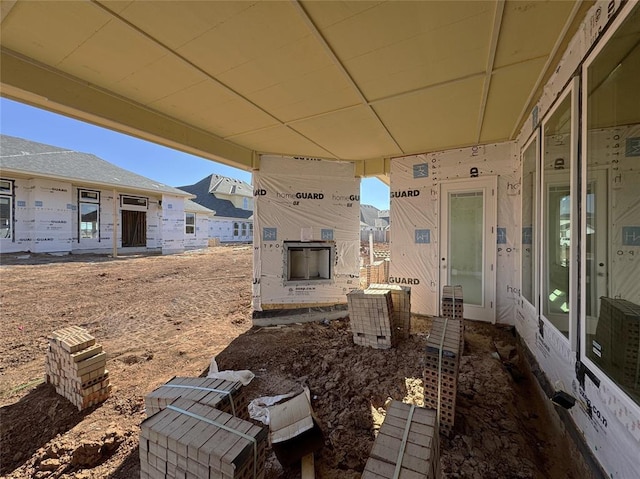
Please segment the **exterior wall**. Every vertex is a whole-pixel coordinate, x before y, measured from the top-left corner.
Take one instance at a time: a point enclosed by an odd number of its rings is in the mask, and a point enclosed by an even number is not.
[[[255,206],[254,215],[254,266],[253,305],[255,312],[267,309],[292,309],[312,305],[329,305],[346,304],[346,293],[358,287],[359,269],[359,198],[360,180],[354,176],[354,164],[345,162],[327,162],[323,160],[274,156],[262,156],[259,171],[254,173]],[[285,241],[317,243],[332,248],[335,253],[331,280],[287,281]]]
[[[213,216],[209,223],[209,234],[211,238],[218,238],[221,243],[244,242],[253,242],[252,226],[253,222],[247,219],[229,218],[224,218]],[[234,223],[238,223],[238,235],[234,235]],[[243,235],[243,230],[247,233]]]
[[[161,250],[166,253],[184,251],[185,246],[184,221],[184,198],[168,196],[164,207],[159,206],[160,198],[153,198],[144,193],[116,192],[115,200],[113,190],[79,185],[42,178],[25,179],[2,176],[14,181],[14,230],[12,238],[0,238],[0,253],[28,252],[39,253],[110,253],[113,249],[114,219],[114,200],[116,203],[117,216],[116,245],[120,252],[132,251],[132,248],[122,248],[122,225],[121,218],[122,210],[133,209],[125,205],[120,207],[120,194],[149,198],[146,212],[146,245],[143,250]],[[79,238],[78,216],[79,212],[79,189],[98,191],[100,195],[99,208],[99,238]],[[209,226],[207,219],[203,218],[196,226],[205,234],[190,243],[190,247],[203,247],[207,245]]]
[[[211,215],[195,212],[195,234],[185,234],[184,246],[185,250],[200,249],[208,247],[209,233],[210,229]]]
[[[184,198],[168,195],[163,195],[162,204],[162,254],[172,254],[184,252],[185,248],[185,233]]]
[[[550,384],[569,393],[576,398],[576,405],[568,411],[572,420],[608,477],[619,479],[637,477],[640,470],[640,407],[596,366],[587,361],[585,375],[585,349],[592,346],[583,342],[584,334],[574,332],[570,341],[548,322],[533,305],[521,297],[515,309],[515,323],[518,333],[540,366]],[[622,185],[640,185],[640,176],[637,170],[638,158],[629,156],[628,151],[616,151],[618,146],[628,144],[625,140],[640,137],[640,128],[637,124],[613,129],[590,130],[586,133],[589,143],[589,150],[580,149],[579,165],[589,161],[586,156],[596,158],[597,166],[606,172],[607,208],[608,224],[611,234],[609,276],[613,290],[629,298],[638,298],[640,272],[638,248],[624,244],[621,225],[640,225],[640,205],[638,201],[638,188],[629,188]],[[518,137],[518,148],[523,148],[553,104],[583,62],[592,46],[604,43],[602,33],[620,5],[619,1],[612,2],[598,1],[588,14],[581,28],[569,45],[559,66],[545,87],[544,93]],[[583,307],[579,319],[581,327],[589,328]],[[624,6],[623,14],[638,4],[632,1]],[[580,98],[582,114],[581,121],[585,122],[584,110],[588,107]],[[577,264],[586,267],[587,255],[582,255],[583,260]],[[589,208],[578,198],[574,198],[581,208]],[[587,240],[583,234],[580,241],[584,244]],[[586,288],[584,281],[578,288]],[[578,335],[580,346],[575,343]]]
[[[235,194],[231,195],[216,192],[215,194],[216,198],[231,201],[236,208],[243,209],[249,211],[253,211],[253,198]]]
[[[519,295],[517,288],[518,247],[516,243],[519,219],[520,172],[514,143],[509,142],[399,158],[391,160],[390,193],[398,195],[391,199],[391,226],[393,233],[390,243],[391,259],[389,276],[412,286],[412,313],[437,316],[439,308],[440,272],[439,217],[440,207],[439,188],[442,183],[451,180],[498,175],[498,214],[497,223],[502,233],[498,239],[497,251],[496,296],[496,318],[499,323],[514,324],[514,311]],[[417,231],[422,231],[422,237],[418,237]],[[411,191],[411,196],[402,194]]]

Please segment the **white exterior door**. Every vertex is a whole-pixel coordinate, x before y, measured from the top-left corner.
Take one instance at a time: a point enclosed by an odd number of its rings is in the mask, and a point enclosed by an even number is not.
[[[461,285],[463,289],[464,307],[464,318],[495,323],[495,289],[497,194],[497,177],[493,176],[443,182],[440,187],[441,212],[440,221],[440,296],[444,285]]]

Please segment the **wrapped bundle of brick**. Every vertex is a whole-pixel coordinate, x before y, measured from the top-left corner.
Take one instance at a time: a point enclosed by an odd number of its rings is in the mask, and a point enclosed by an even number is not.
[[[391,319],[393,315],[393,307],[390,290],[368,290],[355,290],[347,294],[350,324],[355,344],[372,347],[376,349],[388,349],[397,344],[398,335],[391,326]]]
[[[54,386],[57,393],[68,399],[80,410],[99,404],[108,398],[111,390],[108,373],[106,369],[106,353],[102,351],[102,346],[96,343],[95,338],[84,329],[76,326],[72,326],[52,332],[49,338],[49,346],[45,362],[46,381]]]
[[[388,407],[384,421],[378,434],[362,475],[363,479],[403,478],[420,479],[436,479],[441,477],[439,442],[439,431],[436,411],[402,403],[394,400]]]
[[[441,431],[447,434],[451,434],[454,424],[457,384],[461,352],[460,327],[459,320],[453,320],[446,318],[434,318],[432,328],[427,339],[424,375],[424,388],[425,406],[433,408],[439,411]]]
[[[464,325],[463,316],[464,312],[463,307],[463,290],[461,285],[443,285],[442,304],[442,316],[446,318],[460,320],[461,334],[461,344],[463,344],[464,338]]]
[[[179,398],[184,398],[213,407],[227,413],[245,420],[249,420],[248,405],[248,398],[241,382],[210,378],[180,377],[175,377],[152,392],[145,397],[145,408],[148,417],[160,411]]]
[[[264,475],[264,466],[266,457],[267,435],[266,429],[205,404],[183,398],[179,398],[159,412],[141,422],[139,447],[140,461],[140,479],[192,478],[196,479],[262,479]]]
[[[376,283],[384,283],[387,281],[388,273],[388,261],[377,261],[371,264],[365,266],[366,272],[366,282],[365,287],[367,287],[371,284]]]
[[[625,386],[640,390],[640,306],[627,300],[602,297],[601,301],[600,314],[596,330],[596,342],[593,346],[596,352],[601,358],[601,363],[610,368],[614,378],[619,381]]]
[[[367,288],[370,290],[383,290],[391,292],[391,296],[393,308],[392,322],[392,326],[398,334],[400,339],[408,339],[410,332],[411,310],[411,287],[403,286],[392,284],[372,284]]]

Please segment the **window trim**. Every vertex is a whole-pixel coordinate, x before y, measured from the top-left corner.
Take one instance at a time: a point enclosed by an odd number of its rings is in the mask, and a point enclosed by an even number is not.
[[[11,240],[11,242],[15,242],[15,227],[16,223],[15,216],[15,209],[16,205],[15,194],[15,180],[6,178],[0,178],[0,182],[7,182],[9,187],[8,190],[4,190],[0,189],[0,197],[9,199],[9,220],[10,236],[6,237],[1,237],[0,239],[5,240]]]
[[[190,212],[185,212],[185,234],[190,235],[194,235],[195,237],[196,231],[196,213]],[[188,218],[190,217],[194,218],[193,219],[193,223],[189,223]],[[190,232],[188,230],[190,227],[194,230]]]
[[[147,197],[131,195],[120,194],[120,205],[121,209],[140,211],[147,211],[149,207],[149,198]],[[127,203],[124,200],[129,199],[139,202],[139,204]]]
[[[538,286],[539,290],[539,309],[536,310],[539,318],[542,318],[546,325],[552,327],[565,342],[569,344],[572,351],[576,352],[578,343],[578,265],[577,261],[580,244],[579,238],[578,245],[571,248],[569,262],[570,266],[568,287],[569,299],[569,323],[568,338],[545,316],[543,304],[544,284],[548,271],[548,265],[544,265],[546,251],[544,244],[547,232],[545,214],[547,199],[546,189],[547,183],[544,178],[545,150],[545,139],[544,130],[546,124],[565,100],[569,96],[571,117],[570,134],[571,134],[569,168],[569,180],[570,194],[578,192],[578,164],[577,154],[580,137],[579,96],[580,74],[573,76],[558,96],[551,108],[547,111],[540,124],[540,177],[539,181],[540,199],[539,205],[540,211],[539,245],[540,251],[537,263],[539,270]],[[577,213],[578,201],[572,199],[570,210],[570,238],[578,238],[578,225],[579,219]]]
[[[101,190],[93,190],[85,188],[78,188],[77,197],[78,210],[77,219],[77,242],[80,244],[82,240],[87,241],[94,241],[101,242]],[[82,228],[82,205],[84,204],[97,206],[97,216],[96,220],[97,224],[97,238],[82,238],[81,234]],[[89,193],[97,195],[97,199],[89,197],[87,198],[83,198],[83,193]]]
[[[594,47],[584,59],[580,67],[581,77],[581,125],[580,129],[581,135],[581,158],[579,175],[581,180],[581,187],[579,193],[580,201],[585,204],[587,195],[588,183],[587,155],[588,151],[588,125],[587,121],[588,111],[588,69],[597,58],[632,12],[637,7],[636,3],[630,2],[621,7],[616,16]],[[581,314],[584,318],[580,325],[580,346],[577,357],[582,364],[589,370],[597,373],[597,379],[605,383],[615,396],[619,400],[636,415],[640,414],[640,405],[624,390],[598,365],[586,355],[587,346],[586,341],[587,337],[586,304],[586,261],[582,261],[580,265],[580,272],[582,280],[580,284],[580,308]],[[582,241],[583,232],[586,236],[587,213],[585,208],[581,208],[580,213],[581,228],[580,233],[580,254],[582,258],[586,258],[586,241]]]
[[[540,203],[541,171],[540,165],[542,156],[541,149],[541,129],[542,121],[535,128],[531,135],[520,151],[521,164],[524,166],[524,154],[533,143],[536,142],[535,155],[535,171],[533,189],[532,233],[531,244],[531,252],[532,256],[531,267],[533,269],[531,277],[532,285],[532,303],[522,295],[523,275],[522,260],[524,252],[524,245],[521,239],[520,265],[520,294],[521,298],[533,307],[538,315],[540,310],[540,268],[538,268],[540,252],[540,243],[539,238],[541,207]],[[520,195],[520,214],[522,223],[522,217],[524,199],[523,195]],[[521,178],[521,185],[524,185],[524,167],[522,167]]]

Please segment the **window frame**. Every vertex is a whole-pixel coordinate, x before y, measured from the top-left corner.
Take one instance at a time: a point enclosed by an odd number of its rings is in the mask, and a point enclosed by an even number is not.
[[[580,66],[581,80],[581,143],[581,159],[579,172],[581,183],[579,194],[580,202],[586,205],[589,184],[588,177],[588,154],[589,150],[588,133],[589,98],[588,69],[594,62],[609,43],[622,25],[638,5],[631,2],[622,6],[619,12],[596,45],[585,58]],[[580,284],[580,309],[581,313],[580,336],[580,345],[578,359],[589,371],[596,371],[598,380],[605,382],[607,386],[618,399],[636,415],[640,414],[640,403],[635,400],[612,378],[597,364],[587,356],[586,351],[590,347],[587,343],[587,319],[586,314],[587,308],[586,301],[587,287],[586,280],[587,268],[586,261],[581,261],[580,268],[580,273],[582,280]],[[583,241],[586,237],[587,229],[587,207],[582,207],[579,212],[581,225],[580,232],[580,254],[582,258],[586,258],[587,250],[587,241]],[[608,201],[610,205],[610,192],[607,192]],[[608,225],[611,219],[607,219]]]
[[[540,270],[539,266],[540,248],[539,234],[541,209],[540,205],[541,167],[541,121],[535,128],[531,135],[521,150],[521,162],[523,166],[521,174],[521,185],[524,185],[524,153],[535,143],[535,167],[532,190],[532,204],[531,259],[531,277],[530,277],[532,292],[531,290],[532,301],[530,301],[522,294],[523,282],[523,258],[525,246],[521,237],[520,272],[520,294],[521,298],[533,307],[538,315],[540,308]],[[520,201],[521,199],[520,212],[522,221],[523,215],[523,211],[525,198],[521,194]]]
[[[579,95],[580,77],[579,73],[571,78],[556,99],[551,108],[547,111],[540,124],[540,141],[539,182],[538,187],[540,192],[539,199],[539,256],[537,261],[539,278],[538,279],[539,302],[537,311],[538,317],[543,319],[546,325],[554,329],[563,340],[570,345],[572,351],[577,351],[578,341],[578,253],[580,246],[580,240],[578,236],[578,201],[572,199],[570,207],[570,238],[577,238],[577,244],[570,247],[568,292],[569,296],[568,337],[554,325],[552,321],[546,317],[543,302],[546,289],[544,285],[548,275],[548,264],[545,264],[548,249],[545,245],[547,232],[545,212],[547,207],[547,182],[544,171],[546,146],[545,141],[545,126],[566,99],[570,98],[570,118],[569,181],[569,191],[576,199],[578,192],[578,161],[577,156],[579,141],[580,124],[579,111]]]
[[[4,189],[0,187],[0,198],[8,199],[9,203],[9,215],[8,236],[1,236],[0,239],[5,240],[11,240],[11,242],[15,242],[15,181],[7,178],[0,178],[0,184],[6,182],[8,185],[8,189]]]
[[[149,198],[140,196],[128,195],[120,194],[120,205],[121,209],[140,211],[147,211],[149,206]],[[135,202],[127,202],[127,200],[131,200]]]
[[[99,190],[95,190],[84,188],[78,188],[77,198],[78,206],[77,226],[78,244],[82,241],[94,241],[101,242],[101,193]],[[82,234],[83,229],[82,224],[87,222],[82,222],[82,209],[83,205],[96,206],[96,237],[83,237]]]
[[[195,237],[196,231],[196,213],[190,212],[185,212],[185,234],[190,235],[194,235]],[[192,223],[189,222],[189,218],[192,218]],[[191,231],[188,230],[191,229]]]

